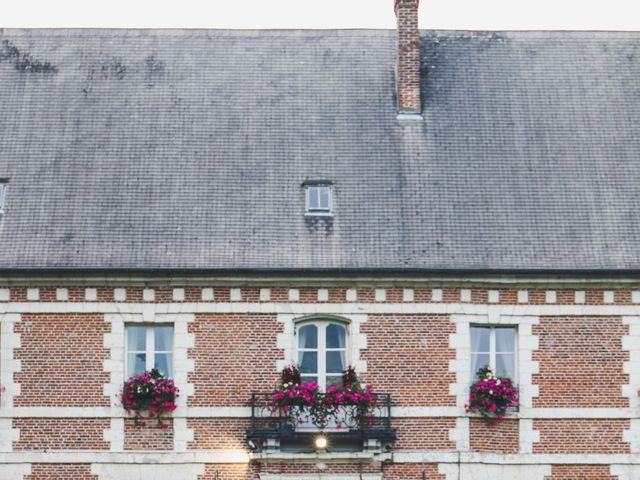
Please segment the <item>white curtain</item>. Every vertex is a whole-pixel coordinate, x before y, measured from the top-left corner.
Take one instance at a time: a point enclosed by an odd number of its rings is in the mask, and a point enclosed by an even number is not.
[[[471,352],[470,373],[472,382],[476,379],[476,375],[479,369],[490,364],[489,345],[490,328],[473,326],[470,327],[471,347]]]
[[[298,331],[298,346],[302,349],[317,348],[317,327],[314,325],[307,325],[302,327]]]
[[[346,340],[346,332],[345,328],[341,325],[331,324],[327,326],[327,348],[339,348],[344,349]]]
[[[514,353],[516,348],[516,329],[512,327],[508,328],[496,328],[496,353]]]

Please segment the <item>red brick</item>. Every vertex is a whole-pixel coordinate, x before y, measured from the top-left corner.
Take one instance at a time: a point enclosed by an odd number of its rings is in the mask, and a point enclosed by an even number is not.
[[[621,317],[574,317],[541,317],[539,325],[533,326],[533,334],[539,336],[539,349],[533,351],[533,359],[539,362],[539,374],[533,375],[533,383],[539,385],[540,396],[534,398],[534,407],[577,408],[602,407],[606,408],[629,407],[629,399],[622,396],[621,386],[628,383],[628,375],[623,372],[624,362],[628,360],[628,352],[622,350],[622,337],[628,334],[628,326],[623,325]]]
[[[95,314],[23,314],[21,322],[16,323],[15,331],[21,335],[21,347],[15,350],[15,358],[21,360],[22,371],[14,374],[15,381],[21,385],[21,394],[14,399],[14,405],[18,407],[34,406],[67,407],[109,406],[110,402],[103,392],[103,385],[109,382],[109,374],[103,371],[103,361],[111,356],[109,352],[103,345],[104,334],[110,330],[110,325],[104,321],[104,316]]]
[[[449,431],[455,428],[457,421],[453,418],[402,418],[393,420],[393,426],[397,431],[397,439],[393,445],[393,450],[400,450],[404,449],[415,450],[423,449],[434,450],[455,450],[456,444],[449,439]]]
[[[446,475],[438,473],[438,465],[434,464],[383,464],[384,480],[446,480]]]
[[[189,326],[190,332],[195,334],[195,348],[189,350],[189,357],[195,360],[195,371],[189,375],[189,380],[195,384],[195,396],[189,398],[189,406],[234,406],[249,405],[251,391],[269,392],[274,389],[280,375],[276,368],[276,361],[283,358],[283,351],[277,347],[277,335],[282,329],[282,324],[278,323],[275,315],[247,314],[200,314],[194,323]]]
[[[106,419],[84,418],[20,418],[13,420],[13,427],[20,430],[19,440],[13,444],[15,451],[38,450],[109,450],[109,444],[102,439],[104,430],[110,428],[110,421]]]
[[[607,465],[552,465],[552,475],[545,477],[545,480],[618,480],[618,476],[610,476],[610,467]]]
[[[162,427],[157,421],[157,419],[145,419],[142,424],[135,426],[133,419],[125,419],[124,450],[132,450],[136,451],[145,450],[156,451],[173,450],[174,440],[173,422],[171,418],[163,420],[163,424],[168,426],[168,428]]]
[[[367,373],[362,377],[379,392],[391,393],[395,406],[455,406],[455,397],[449,395],[449,383],[455,383],[455,375],[449,371],[449,360],[455,359],[455,351],[449,348],[449,334],[455,333],[455,326],[446,315],[370,315],[367,322],[361,324],[361,331],[367,335],[368,349],[361,351],[361,357],[367,361]]]
[[[32,464],[32,474],[25,476],[25,480],[98,480],[97,475],[91,475],[91,464]]]
[[[472,451],[477,452],[502,453],[518,453],[519,449],[519,421],[516,419],[506,419],[499,423],[488,423],[484,418],[470,418],[470,447]]]
[[[609,454],[630,453],[629,444],[623,440],[624,430],[630,429],[630,421],[622,419],[547,419],[543,420],[534,420],[534,428],[540,432],[540,442],[532,444],[534,453],[605,453]]]
[[[188,428],[194,429],[194,440],[188,443],[188,449],[199,450],[228,449],[246,449],[246,431],[250,424],[249,419],[216,419],[194,418],[187,421]]]

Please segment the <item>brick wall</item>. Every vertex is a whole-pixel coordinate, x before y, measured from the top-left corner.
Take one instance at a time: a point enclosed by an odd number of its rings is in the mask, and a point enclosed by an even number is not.
[[[446,476],[438,473],[438,466],[434,464],[391,464],[383,466],[384,476],[384,480],[447,480]]]
[[[618,480],[618,476],[611,476],[610,474],[608,465],[554,465],[552,468],[552,475],[544,478],[547,480]]]
[[[91,466],[86,464],[34,464],[32,467],[32,474],[26,476],[24,480],[98,480],[97,476],[91,474]]]
[[[539,349],[533,353],[533,359],[540,363],[539,374],[533,376],[533,383],[539,385],[540,395],[534,399],[534,407],[629,407],[628,398],[623,397],[621,387],[629,382],[628,375],[624,373],[624,362],[628,360],[628,353],[622,350],[622,337],[628,334],[628,326],[623,325],[621,317],[541,317],[538,325],[534,326],[533,333],[539,336]]]
[[[10,287],[8,299],[0,298],[0,303],[13,302],[45,302],[61,303],[84,302],[114,302],[116,290],[124,292],[124,299],[117,299],[117,303],[218,303],[241,302],[270,303],[343,303],[347,301],[356,301],[362,303],[463,303],[511,305],[523,304],[536,305],[552,304],[557,305],[610,305],[624,306],[640,304],[640,291],[635,291],[636,296],[634,301],[634,291],[627,289],[583,289],[585,290],[529,288],[522,290],[527,292],[527,301],[518,300],[519,289],[489,288],[469,288],[447,287],[428,288],[419,286],[411,287],[414,298],[413,302],[407,302],[404,298],[404,288],[389,286],[380,286],[385,292],[386,300],[375,299],[375,291],[380,288],[368,287],[334,287],[330,286],[296,287],[298,294],[298,300],[292,301],[289,297],[290,288],[277,286],[257,287],[242,286],[232,287],[192,287],[188,286],[176,287],[184,292],[184,298],[179,300],[174,297],[174,287],[157,286],[149,289],[154,293],[154,301],[143,300],[145,287],[112,287],[89,285],[83,287],[58,285],[54,287]],[[38,290],[38,299],[27,299],[27,289]],[[327,290],[328,298],[325,302],[318,299],[318,289]],[[67,298],[63,300],[56,296],[59,289],[67,290]],[[489,290],[498,294],[498,300],[489,302],[488,298]],[[230,293],[231,288],[238,290],[240,294],[239,299],[232,299]],[[87,290],[96,290],[96,299],[87,298]],[[211,290],[214,294],[209,298],[204,298],[202,290]],[[261,299],[261,290],[269,290],[269,299]],[[355,300],[347,299],[349,290],[355,291]],[[610,295],[611,301],[605,301],[606,295]],[[461,298],[468,294],[468,299]],[[582,300],[578,301],[578,294]]]
[[[455,397],[450,395],[448,385],[455,382],[455,375],[449,371],[449,361],[455,358],[455,351],[449,347],[449,334],[455,333],[455,325],[451,323],[448,315],[370,315],[368,321],[361,326],[361,331],[367,335],[368,349],[362,353],[362,358],[367,361],[367,373],[363,378],[381,392],[392,393],[395,405],[448,406],[455,405]]]
[[[254,465],[240,464],[208,464],[205,468],[205,474],[198,477],[198,480],[257,480],[258,466]]]
[[[173,422],[170,418],[163,421],[163,425],[159,425],[156,420],[146,420],[142,424],[135,426],[133,419],[125,419],[125,425],[124,450],[135,451],[155,451],[172,450],[174,443],[174,435]]]
[[[108,381],[108,376],[103,370],[103,363],[109,356],[108,350],[103,346],[103,334],[109,329],[102,315],[86,314],[25,314],[16,325],[16,331],[20,334],[21,346],[15,350],[15,357],[21,361],[21,372],[15,373],[15,381],[20,384],[21,391],[14,401],[15,406],[39,406],[62,407],[109,406],[109,400],[104,394],[102,385]]]
[[[274,315],[245,314],[203,314],[197,316],[196,322],[189,325],[189,332],[195,334],[195,348],[189,350],[189,357],[195,360],[195,370],[189,376],[189,380],[195,384],[195,395],[189,399],[189,406],[236,406],[249,404],[251,390],[273,391],[279,377],[275,367],[277,360],[283,358],[282,350],[277,347],[277,333],[281,331],[282,326],[278,324]]]
[[[610,419],[554,419],[552,420],[534,420],[534,426],[540,433],[540,442],[534,444],[534,453],[629,453],[629,444],[623,440],[623,432],[629,428],[630,420]]]
[[[392,448],[397,450],[408,449],[451,450],[455,450],[455,442],[451,441],[449,437],[450,430],[455,428],[455,419],[451,418],[403,418],[394,420],[393,425],[396,430],[398,437]]]
[[[188,444],[188,448],[196,450],[221,449],[242,449],[246,448],[246,431],[249,426],[249,421],[246,419],[199,419],[188,419],[188,428],[193,429],[194,433],[194,440]]]
[[[18,451],[31,450],[106,450],[110,447],[103,439],[103,432],[109,425],[109,419],[77,418],[22,418],[13,420],[13,427],[20,430],[20,439],[14,443],[14,450]]]
[[[517,453],[519,450],[519,424],[518,420],[508,419],[496,424],[488,424],[483,418],[470,418],[470,446],[472,451],[477,452],[504,453]]]

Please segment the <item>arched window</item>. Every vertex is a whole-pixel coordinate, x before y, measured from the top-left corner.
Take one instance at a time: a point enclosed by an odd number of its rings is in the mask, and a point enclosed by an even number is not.
[[[300,367],[302,381],[316,381],[319,385],[321,390],[325,390],[328,386],[340,384],[343,371],[347,368],[347,329],[345,325],[339,322],[327,320],[317,320],[300,323],[296,328],[297,362]]]

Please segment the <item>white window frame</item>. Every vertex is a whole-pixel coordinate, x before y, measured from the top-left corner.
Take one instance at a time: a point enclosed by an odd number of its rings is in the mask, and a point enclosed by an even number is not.
[[[175,327],[173,323],[154,323],[150,324],[144,323],[127,323],[125,326],[125,376],[128,378],[135,374],[129,370],[129,355],[137,353],[145,353],[146,357],[145,370],[149,371],[154,367],[156,354],[171,354],[170,372],[163,372],[169,377],[173,377],[175,349]],[[170,350],[159,351],[155,349],[155,327],[172,327],[172,335],[173,343]],[[129,345],[129,340],[128,329],[131,327],[143,327],[146,329],[145,346],[145,351],[139,350],[130,350]]]
[[[306,185],[306,214],[313,215],[331,215],[333,211],[333,192],[332,185],[325,183],[312,183]],[[320,204],[320,189],[324,188],[327,190],[328,198],[328,208],[311,208],[311,193],[312,189],[317,189],[317,194],[318,204]]]
[[[484,354],[489,353],[489,366],[493,372],[497,374],[496,367],[496,330],[501,329],[512,329],[515,331],[514,358],[514,378],[510,378],[515,386],[518,382],[518,369],[519,334],[517,325],[498,325],[476,324],[470,324],[470,328],[485,328],[490,330],[490,339],[489,352],[474,352],[470,347],[470,361],[469,370],[471,370],[471,366],[474,362],[472,360],[474,354]],[[471,382],[475,381],[477,372],[470,372]],[[471,331],[469,332],[470,346],[472,346],[471,337]],[[507,354],[512,352],[503,352]]]
[[[4,209],[5,203],[6,193],[8,182],[6,179],[0,179],[0,215],[4,213]]]
[[[351,364],[350,353],[350,329],[347,323],[331,319],[316,319],[312,320],[301,321],[295,324],[295,332],[294,336],[295,348],[295,362],[298,363],[299,359],[299,353],[308,351],[317,353],[317,371],[316,375],[302,374],[304,376],[316,376],[320,391],[326,391],[327,384],[326,359],[327,352],[335,352],[344,351],[345,365],[345,369]],[[326,332],[328,325],[337,325],[343,328],[345,332],[345,344],[344,348],[326,348]],[[299,329],[313,324],[317,329],[317,348],[314,349],[300,348],[298,333]],[[329,374],[329,376],[338,376],[338,374]]]

